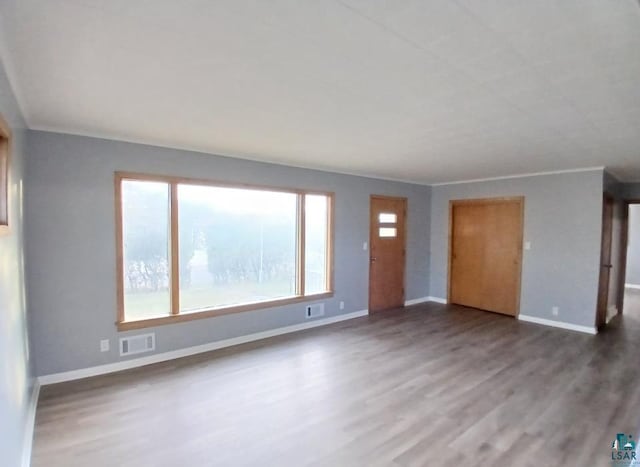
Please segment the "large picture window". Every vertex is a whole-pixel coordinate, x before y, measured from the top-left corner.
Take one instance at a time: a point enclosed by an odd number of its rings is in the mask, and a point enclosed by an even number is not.
[[[118,325],[121,330],[285,304],[332,294],[331,254],[333,196],[329,193],[225,185],[213,182],[136,174],[116,173],[117,248],[118,254]]]

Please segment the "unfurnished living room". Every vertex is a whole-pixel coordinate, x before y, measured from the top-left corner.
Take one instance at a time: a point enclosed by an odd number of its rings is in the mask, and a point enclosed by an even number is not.
[[[10,467],[391,466],[639,466],[640,417],[640,2],[627,0],[0,0],[0,465]]]

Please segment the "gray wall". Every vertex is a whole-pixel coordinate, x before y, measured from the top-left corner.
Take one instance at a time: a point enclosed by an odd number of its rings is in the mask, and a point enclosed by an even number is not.
[[[27,268],[34,349],[37,375],[43,375],[118,361],[116,338],[127,333],[116,333],[116,304],[113,172],[122,170],[205,178],[277,186],[310,188],[335,192],[335,297],[325,301],[327,316],[363,310],[368,307],[368,251],[363,251],[362,244],[368,240],[369,216],[369,196],[374,193],[409,197],[406,300],[428,296],[429,272],[428,268],[430,187],[420,186],[253,162],[183,151],[83,137],[31,131],[29,135],[29,155],[26,174]],[[156,334],[158,352],[164,352],[289,325],[305,322],[303,304],[236,314],[151,328]],[[111,339],[111,351],[103,354],[99,349],[99,339]],[[338,302],[345,301],[345,311],[339,311]]]
[[[622,184],[622,192],[625,199],[640,200],[640,182],[636,183],[626,183]]]
[[[470,183],[442,185],[433,187],[431,201],[430,295],[445,298],[447,293],[448,210],[450,200],[459,199],[507,196],[525,196],[524,240],[531,242],[531,250],[524,251],[523,262],[520,314],[586,326],[594,326],[598,283],[603,181],[602,170]],[[559,306],[559,316],[553,316],[551,310],[553,306]]]
[[[12,162],[10,176],[10,233],[4,235],[0,234],[0,451],[3,465],[12,466],[21,465],[21,461],[29,403],[33,381],[29,360],[29,346],[24,285],[23,260],[23,206],[22,193],[25,138],[25,125],[3,67],[0,62],[0,112],[12,129],[13,139]]]
[[[627,259],[627,265],[625,283],[632,284],[640,286],[640,204],[629,205],[629,224]]]

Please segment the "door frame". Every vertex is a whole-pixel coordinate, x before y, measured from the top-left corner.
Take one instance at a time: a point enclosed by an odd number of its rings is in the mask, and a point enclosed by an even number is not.
[[[520,311],[522,274],[523,254],[524,228],[524,218],[525,196],[511,196],[509,197],[499,197],[483,198],[465,199],[449,200],[448,240],[448,250],[447,255],[448,259],[447,282],[447,303],[451,303],[451,296],[452,256],[453,232],[453,211],[456,206],[479,204],[497,204],[507,202],[517,202],[520,207],[520,222],[522,227],[520,236],[518,240],[520,245],[519,251],[518,264],[516,303],[516,308],[515,317],[518,318]]]
[[[613,245],[613,226],[615,215],[616,201],[615,196],[610,193],[605,191],[602,197],[601,230],[601,236],[599,266],[599,272],[598,289],[596,305],[596,315],[595,324],[596,328],[600,329],[607,325],[609,291],[611,286],[611,264],[608,265],[609,270],[607,283],[605,288],[603,282],[603,260],[605,232],[605,209],[606,203],[610,202],[612,207],[611,210],[611,218],[609,222],[610,237],[609,252],[609,262],[611,263],[613,259],[612,255]]]
[[[390,200],[403,202],[404,206],[403,226],[402,227],[403,235],[402,240],[404,252],[402,275],[402,297],[403,305],[406,298],[406,270],[407,228],[408,206],[408,197],[402,197],[382,195],[372,194],[369,199],[369,234],[368,257],[368,309],[371,313],[371,276],[372,258],[371,254],[374,234],[377,230],[377,225],[374,224],[372,204],[374,199]]]
[[[620,272],[617,287],[618,285],[618,300],[617,305],[619,314],[623,314],[624,310],[624,302],[627,262],[628,237],[629,225],[629,205],[640,205],[640,198],[623,199],[622,222],[620,236],[620,259],[619,257]]]

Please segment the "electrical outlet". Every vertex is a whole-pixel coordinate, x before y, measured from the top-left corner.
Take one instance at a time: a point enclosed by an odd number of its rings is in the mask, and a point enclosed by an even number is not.
[[[553,307],[552,308],[552,312],[553,316],[558,316],[559,312],[559,307],[555,306]]]
[[[344,309],[344,303],[345,302],[341,301],[339,303],[339,309],[342,310]]]
[[[366,241],[364,242],[363,243],[363,248],[362,246],[363,251],[367,251],[368,245]]]
[[[100,341],[100,348],[101,352],[108,352],[110,349],[110,343],[108,339],[105,339]]]
[[[527,250],[531,250],[531,243],[530,241],[526,241],[524,245],[524,249]]]

